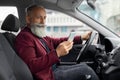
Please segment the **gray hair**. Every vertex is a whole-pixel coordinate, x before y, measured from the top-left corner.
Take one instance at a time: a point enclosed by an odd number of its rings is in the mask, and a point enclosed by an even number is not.
[[[42,6],[38,5],[32,5],[28,7],[27,7],[25,11],[26,12],[26,16],[30,16],[32,12],[35,8],[39,8],[43,10],[44,10],[46,9]]]

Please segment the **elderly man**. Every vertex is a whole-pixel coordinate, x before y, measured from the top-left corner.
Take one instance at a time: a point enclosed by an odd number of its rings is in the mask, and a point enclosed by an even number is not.
[[[44,8],[40,6],[36,5],[31,5],[33,6],[28,7],[26,11],[26,20],[27,24],[24,29],[21,30],[21,31],[16,38],[15,46],[19,56],[21,57],[28,66],[36,80],[82,80],[84,75],[84,79],[89,78],[91,78],[91,80],[98,80],[98,78],[92,69],[85,64],[80,64],[69,66],[62,66],[60,67],[55,64],[59,63],[59,57],[63,56],[68,54],[70,49],[72,48],[73,44],[73,42],[71,41],[67,41],[68,38],[67,37],[63,38],[54,38],[46,36],[44,31],[45,25],[46,16],[46,12]],[[89,38],[89,34],[84,34],[86,35],[79,37],[81,36],[76,36],[74,39],[74,44],[78,44],[82,43],[82,40],[80,39],[87,39]]]

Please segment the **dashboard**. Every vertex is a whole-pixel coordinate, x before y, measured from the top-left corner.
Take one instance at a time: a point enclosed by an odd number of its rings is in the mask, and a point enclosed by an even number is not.
[[[120,39],[118,38],[119,39],[106,37],[104,40],[105,48],[106,53],[107,52],[111,52],[119,43],[120,45]]]

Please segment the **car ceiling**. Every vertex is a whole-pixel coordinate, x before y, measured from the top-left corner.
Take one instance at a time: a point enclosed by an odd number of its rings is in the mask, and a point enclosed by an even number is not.
[[[48,9],[58,10],[61,11],[63,10],[68,11],[66,10],[70,11],[74,11],[77,5],[79,5],[81,2],[82,1],[84,0],[1,0],[0,2],[0,6],[16,6],[18,10],[20,20],[22,25],[26,24],[25,23],[25,18],[24,20],[25,16],[25,8],[30,5],[35,4],[39,4],[43,6]]]

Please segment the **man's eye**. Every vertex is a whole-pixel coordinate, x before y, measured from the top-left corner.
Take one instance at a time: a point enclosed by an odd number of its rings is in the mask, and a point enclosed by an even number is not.
[[[46,19],[46,16],[43,18]]]

